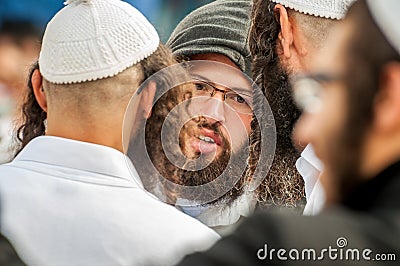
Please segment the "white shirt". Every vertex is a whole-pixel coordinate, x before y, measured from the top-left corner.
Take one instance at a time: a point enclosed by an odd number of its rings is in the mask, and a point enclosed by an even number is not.
[[[320,174],[323,169],[323,165],[321,161],[316,156],[311,145],[307,145],[307,146],[302,153],[300,158],[296,161],[296,168],[303,178],[305,182],[305,188],[307,203],[304,210],[303,215],[315,215],[319,213],[323,208],[326,200],[325,196],[325,192],[323,187],[320,181]]]
[[[220,238],[215,232],[194,219],[163,203],[145,191],[135,170],[127,157],[119,151],[104,146],[54,137],[38,137],[30,142],[26,148],[11,163],[0,166],[1,226],[2,233],[8,238],[24,261],[29,265],[169,265],[177,263],[186,254],[207,249]]]

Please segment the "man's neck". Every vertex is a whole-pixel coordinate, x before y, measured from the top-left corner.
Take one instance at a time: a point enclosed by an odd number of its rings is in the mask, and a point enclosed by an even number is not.
[[[122,141],[122,122],[114,121],[93,121],[86,124],[84,120],[80,121],[62,121],[64,120],[55,121],[48,117],[48,127],[46,133],[47,136],[53,136],[65,138],[80,141],[97,144],[110,147],[123,152]]]
[[[363,158],[361,166],[361,174],[369,179],[374,177],[389,166],[396,162],[400,160],[400,136],[391,137],[387,136],[382,137],[378,138],[373,138],[367,135],[365,143],[367,143],[362,150]]]

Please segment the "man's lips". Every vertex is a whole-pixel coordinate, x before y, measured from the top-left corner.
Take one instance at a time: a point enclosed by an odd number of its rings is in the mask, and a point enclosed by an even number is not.
[[[217,133],[213,130],[205,128],[201,128],[200,132],[199,133],[199,137],[205,137],[211,139],[216,145],[221,146],[223,142],[221,135]]]
[[[215,153],[218,147],[222,145],[223,141],[222,137],[217,133],[213,130],[202,128],[198,133],[196,136],[191,138],[191,145],[195,152],[199,152],[203,154]]]

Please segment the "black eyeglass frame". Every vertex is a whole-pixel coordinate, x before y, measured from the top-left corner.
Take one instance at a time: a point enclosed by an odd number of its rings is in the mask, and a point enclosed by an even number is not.
[[[243,98],[243,99],[250,109],[249,112],[241,111],[237,110],[233,107],[231,105],[231,109],[232,108],[237,112],[245,114],[253,114],[252,105],[247,99],[243,97],[254,98],[252,97],[254,96],[243,93],[239,93],[233,90],[226,91],[218,88],[212,83],[211,82],[196,78],[193,78],[194,82],[198,82],[203,83],[207,85],[213,89],[210,94],[210,97],[212,97],[218,92],[222,93],[224,98],[224,102],[226,102],[227,97],[225,96],[228,94],[234,94]],[[227,87],[223,85],[222,85],[220,86]]]

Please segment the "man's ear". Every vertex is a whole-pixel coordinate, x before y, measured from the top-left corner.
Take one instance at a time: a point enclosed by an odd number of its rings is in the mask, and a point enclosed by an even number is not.
[[[274,11],[280,22],[280,25],[281,29],[278,38],[282,48],[283,54],[286,58],[290,58],[291,56],[290,46],[293,44],[293,33],[292,24],[290,20],[289,19],[287,11],[285,7],[280,4],[276,4],[278,5],[275,5]]]
[[[31,79],[33,90],[36,100],[44,112],[47,112],[47,100],[45,92],[43,88],[43,79],[41,74],[39,70],[37,68],[33,73]]]
[[[144,118],[147,119],[151,116],[153,104],[157,87],[156,83],[154,81],[150,81],[147,86],[141,93],[140,105],[140,109],[143,110],[144,114]]]
[[[378,131],[384,134],[395,132],[400,130],[400,63],[396,62],[388,64],[383,70],[382,72],[379,91],[375,99],[373,107],[374,109],[374,123]]]

